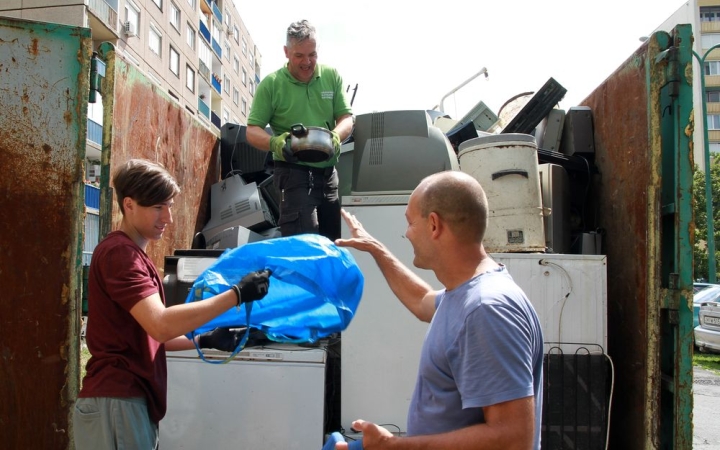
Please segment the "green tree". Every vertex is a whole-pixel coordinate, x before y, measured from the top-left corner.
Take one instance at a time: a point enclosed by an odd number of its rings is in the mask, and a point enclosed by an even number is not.
[[[708,272],[707,233],[707,212],[705,198],[705,172],[696,168],[693,181],[693,207],[695,227],[695,242],[693,251],[694,255],[694,277],[697,281],[701,279],[705,280],[709,279]],[[718,246],[720,234],[720,158],[714,158],[711,163],[710,168],[710,174],[714,221],[714,234],[716,249],[715,256],[716,270],[720,264],[720,253],[718,250]],[[716,280],[720,278],[716,276]]]

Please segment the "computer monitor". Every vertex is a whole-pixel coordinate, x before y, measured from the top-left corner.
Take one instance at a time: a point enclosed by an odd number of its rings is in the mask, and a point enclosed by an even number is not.
[[[276,226],[276,222],[255,182],[245,183],[238,173],[211,186],[210,208],[211,216],[209,221],[201,231],[208,242],[221,232],[232,227],[241,226],[253,231],[259,232]]]
[[[357,116],[355,124],[351,191],[353,195],[402,194],[410,193],[425,176],[447,170],[459,170],[458,159],[448,138],[440,129],[432,124],[431,118],[425,110],[401,110],[369,113]]]

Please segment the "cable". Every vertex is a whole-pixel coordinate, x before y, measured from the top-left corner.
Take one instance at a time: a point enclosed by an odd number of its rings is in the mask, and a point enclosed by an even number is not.
[[[539,264],[545,266],[554,266],[561,271],[561,273],[567,281],[568,285],[568,292],[564,295],[560,301],[562,302],[558,319],[558,340],[562,342],[562,321],[564,309],[568,298],[573,291],[574,290],[571,278],[566,270],[560,265],[550,261],[546,259],[539,260]]]

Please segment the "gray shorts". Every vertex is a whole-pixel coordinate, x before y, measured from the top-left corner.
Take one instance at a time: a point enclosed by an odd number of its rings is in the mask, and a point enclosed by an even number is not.
[[[158,450],[159,439],[158,426],[150,420],[147,409],[146,399],[142,398],[110,398],[98,397],[96,398],[78,398],[75,404],[73,416],[73,436],[76,450]]]

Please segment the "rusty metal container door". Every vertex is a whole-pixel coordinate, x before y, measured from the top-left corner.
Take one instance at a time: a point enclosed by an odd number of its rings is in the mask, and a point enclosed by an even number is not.
[[[614,362],[615,372],[609,449],[692,449],[692,367],[691,363],[692,341],[692,265],[692,141],[693,114],[692,93],[692,33],[689,25],[678,25],[672,33],[656,33],[582,103],[593,110],[595,135],[595,160],[599,173],[593,184],[595,211],[607,233],[605,249],[608,257],[608,352]]]
[[[0,255],[0,285],[3,289],[0,304],[0,444],[4,449],[64,449],[70,443],[69,412],[78,388],[79,315],[84,201],[83,164],[85,148],[91,45],[90,30],[45,23],[0,18],[0,197],[0,235],[2,239]]]

